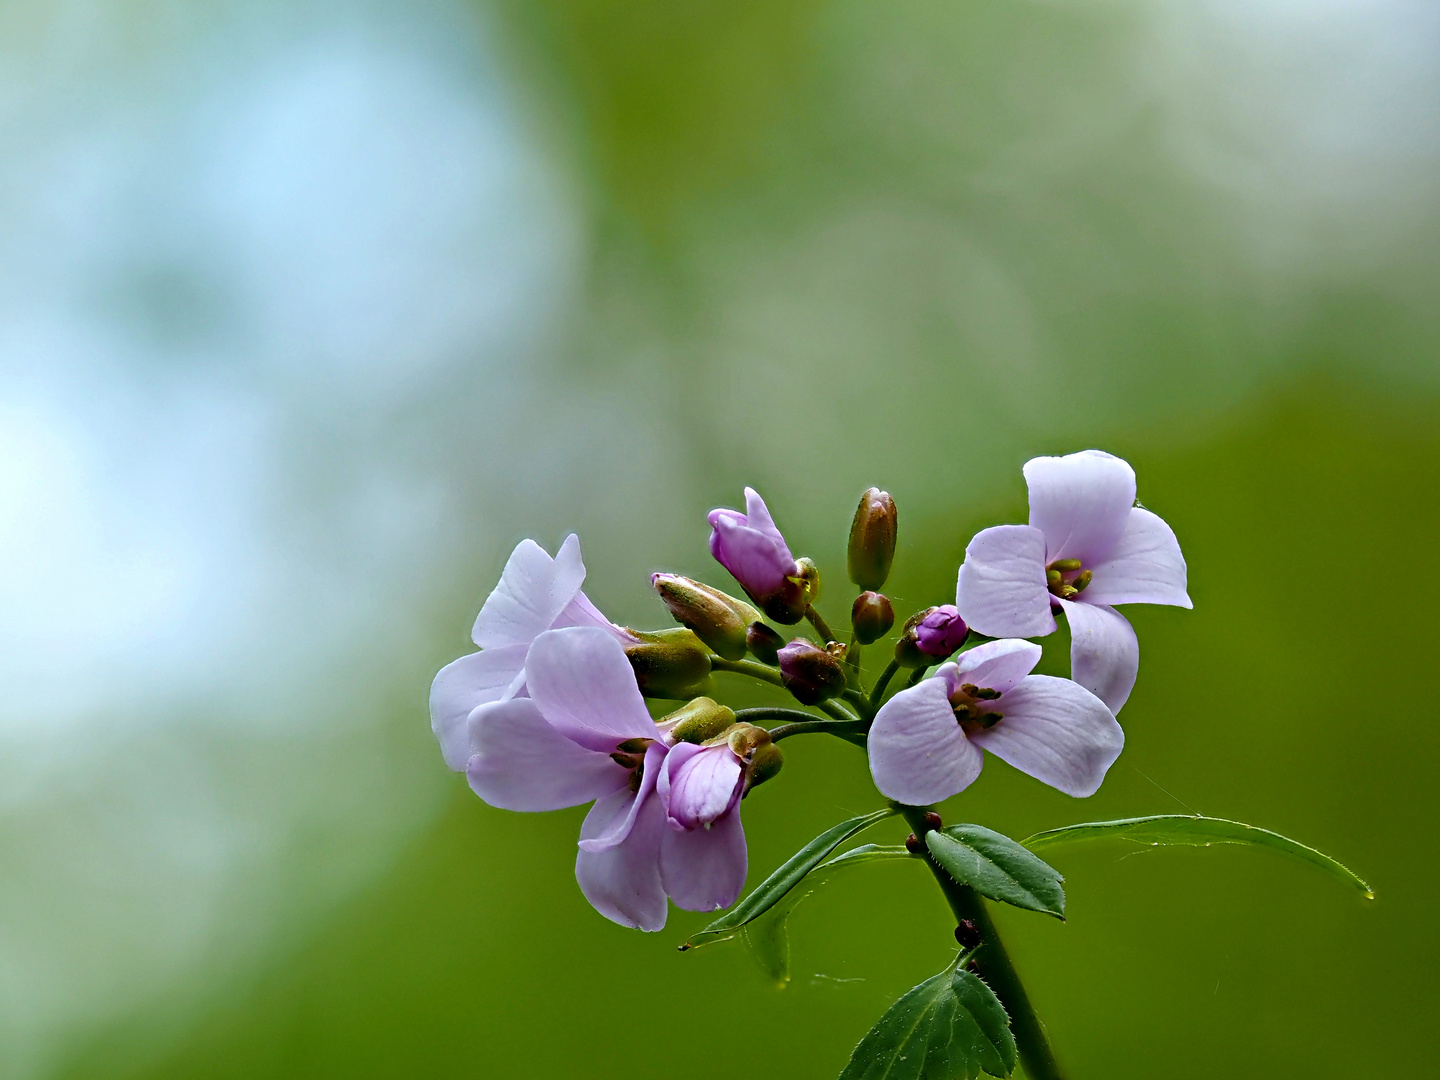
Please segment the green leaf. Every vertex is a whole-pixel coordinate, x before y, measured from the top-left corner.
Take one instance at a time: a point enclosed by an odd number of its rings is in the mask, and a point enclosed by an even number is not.
[[[1059,873],[1019,843],[1001,834],[977,825],[962,824],[926,833],[926,844],[935,860],[957,882],[969,886],[988,898],[1063,919],[1065,900]]]
[[[1079,824],[1037,833],[1024,841],[1026,848],[1039,849],[1070,842],[1106,838],[1125,839],[1152,846],[1171,845],[1208,846],[1215,844],[1241,844],[1268,847],[1319,867],[1357,888],[1369,899],[1374,899],[1374,892],[1366,882],[1336,860],[1312,848],[1272,831],[1224,819],[1186,815],[1156,815],[1101,822]]]
[[[790,949],[788,935],[788,919],[798,905],[809,897],[837,871],[879,861],[919,861],[902,846],[862,845],[829,860],[814,869],[800,886],[794,889],[762,916],[740,928],[738,935],[747,947],[749,954],[773,983],[782,987],[790,980]]]
[[[975,974],[958,965],[923,982],[898,999],[858,1044],[838,1080],[974,1080],[982,1070],[995,1077],[1008,1077],[1015,1068],[1017,1052],[1005,1010],[990,988]]]
[[[681,948],[686,949],[696,947],[732,933],[766,912],[783,898],[842,843],[863,830],[894,814],[895,810],[889,808],[853,818],[827,830],[802,847],[736,906],[689,939]]]

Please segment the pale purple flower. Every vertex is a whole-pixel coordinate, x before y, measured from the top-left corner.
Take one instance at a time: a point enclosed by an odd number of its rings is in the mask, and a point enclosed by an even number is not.
[[[942,658],[949,657],[964,643],[968,633],[966,622],[959,616],[958,609],[952,605],[940,605],[930,609],[914,628],[916,648],[929,656]]]
[[[746,513],[722,508],[712,510],[707,518],[711,525],[710,550],[715,559],[728,570],[754,602],[770,617],[785,624],[794,624],[803,616],[807,594],[801,577],[802,570],[775,524],[763,499],[754,489],[746,487]]]
[[[693,823],[694,837],[675,837],[687,827],[667,825],[667,798],[657,794],[657,783],[668,784],[669,737],[650,717],[621,643],[601,627],[569,627],[538,634],[524,660],[529,695],[482,705],[468,716],[467,736],[471,752],[466,773],[472,788],[485,802],[507,810],[544,811],[595,801],[581,828],[575,876],[585,897],[600,913],[618,924],[654,931],[665,925],[667,891],[680,907],[706,911],[733,902],[745,878],[745,848],[737,809],[723,807],[709,818],[686,802],[684,822]],[[699,774],[683,788],[698,794],[706,779]]]
[[[472,638],[481,651],[465,655],[443,668],[433,681],[430,696],[431,727],[440,744],[446,764],[454,771],[464,771],[471,753],[467,732],[467,718],[479,705],[523,695],[526,679],[525,657],[532,641],[545,630],[571,626],[594,626],[605,630],[624,644],[637,640],[605,619],[580,589],[586,573],[576,535],[567,536],[554,560],[534,540],[524,540],[514,549],[494,590],[485,601],[473,627]]]
[[[968,545],[957,583],[957,607],[972,629],[993,638],[1046,636],[1057,628],[1052,608],[1063,610],[1071,627],[1071,677],[1100,697],[1116,713],[1132,691],[1138,669],[1138,643],[1129,622],[1114,608],[1114,604],[1153,603],[1191,608],[1186,589],[1186,565],[1173,531],[1159,516],[1135,505],[1136,477],[1129,463],[1101,451],[1089,450],[1062,457],[1039,457],[1024,464],[1030,503],[1030,525],[997,526],[978,533]]]
[[[1124,746],[1123,730],[1100,698],[1070,680],[1030,674],[1043,652],[1037,644],[1017,639],[1003,639],[979,645],[937,669],[935,676],[896,694],[878,711],[868,736],[870,768],[878,789],[887,797],[911,805],[926,805],[944,800],[968,787],[980,774],[985,749],[1032,776],[1068,794],[1081,797],[1094,793]]]
[[[668,826],[661,848],[661,877],[666,891],[678,906],[690,910],[712,910],[733,904],[743,886],[747,869],[747,848],[740,817],[740,802],[745,786],[745,764],[725,740],[710,746],[679,742],[668,753],[658,780],[658,789]]]

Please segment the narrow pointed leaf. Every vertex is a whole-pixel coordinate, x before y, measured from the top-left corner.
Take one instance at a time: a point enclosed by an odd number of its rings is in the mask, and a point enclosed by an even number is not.
[[[919,861],[902,845],[887,845],[865,844],[843,853],[820,865],[812,874],[812,878],[822,878],[832,870],[867,863],[886,861]]]
[[[925,838],[927,847],[937,863],[958,882],[969,886],[988,898],[1064,919],[1065,898],[1059,873],[1019,843],[1001,834],[977,825],[965,824],[928,832]]]
[[[1237,844],[1267,847],[1318,867],[1358,889],[1369,899],[1374,899],[1374,892],[1367,883],[1339,862],[1316,850],[1272,831],[1224,819],[1186,815],[1156,815],[1074,825],[1035,834],[1024,841],[1025,847],[1035,850],[1072,842],[1108,838],[1123,839],[1153,846],[1175,845],[1208,846],[1215,844]]]
[[[802,847],[731,910],[712,922],[686,942],[685,947],[695,947],[728,935],[766,912],[783,898],[842,843],[865,829],[894,814],[894,810],[888,808],[847,820],[827,830]]]
[[[1015,1068],[1017,1051],[1004,1008],[989,987],[977,975],[957,966],[921,983],[901,997],[860,1041],[838,1080],[974,1080],[982,1071],[995,1077],[1008,1077]]]

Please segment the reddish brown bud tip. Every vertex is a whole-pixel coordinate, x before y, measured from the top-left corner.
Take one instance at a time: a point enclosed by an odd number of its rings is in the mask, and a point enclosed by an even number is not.
[[[862,645],[868,645],[884,636],[893,626],[895,619],[893,606],[887,597],[878,592],[868,591],[858,595],[852,606],[852,626],[855,632],[857,642]]]
[[[840,694],[847,685],[843,661],[828,651],[803,638],[797,638],[778,651],[779,665],[784,685],[802,704],[813,705]]]
[[[908,852],[912,854],[923,854],[923,845],[917,836],[913,832],[906,837],[905,846]]]
[[[753,656],[761,662],[773,666],[778,664],[778,651],[785,643],[784,638],[776,631],[762,622],[752,622],[747,630],[746,639],[747,647]]]
[[[895,551],[897,527],[897,519],[894,501],[888,493],[872,487],[863,494],[853,520],[848,550],[847,567],[851,581],[864,590],[879,590],[887,579]]]
[[[931,811],[924,814],[924,824],[928,829],[937,830],[941,828],[943,823],[942,819],[938,813]]]
[[[982,937],[974,921],[969,919],[964,919],[955,928],[955,937],[958,944],[965,948],[973,948],[981,943]]]

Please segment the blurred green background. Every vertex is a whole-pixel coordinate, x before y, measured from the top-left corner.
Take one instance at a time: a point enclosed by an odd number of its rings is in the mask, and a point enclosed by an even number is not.
[[[1080,804],[996,762],[946,812],[1021,836],[1070,821],[1190,809],[1270,826],[1334,854],[1376,885],[1377,902],[1261,851],[1082,848],[1053,855],[1068,880],[1068,923],[1002,910],[1001,926],[1070,1076],[1111,1078],[1426,1075],[1440,1050],[1436,992],[1437,636],[1428,599],[1440,522],[1440,14],[1407,0],[974,2],[507,0],[465,3],[12,2],[0,6],[0,981],[0,1077],[833,1077],[868,1024],[950,955],[950,918],[925,875],[882,866],[837,882],[794,917],[794,981],[775,990],[734,946],[675,953],[705,917],[676,911],[661,935],[625,932],[592,913],[573,884],[573,842],[583,811],[521,816],[488,809],[440,762],[424,708],[430,676],[468,646],[468,626],[517,539],[583,538],[590,596],[618,623],[664,625],[645,575],[660,567],[727,582],[706,556],[704,512],[758,486],[796,549],[817,559],[831,586],[821,609],[842,620],[844,536],[859,490],[877,483],[898,499],[902,542],[891,589],[902,611],[950,599],[963,545],[979,527],[1024,519],[1023,460],[1098,445],[1136,465],[1142,501],[1174,526],[1189,561],[1195,611],[1130,608],[1143,645],[1140,681],[1122,716],[1129,744],[1100,794]],[[795,739],[784,774],[745,804],[754,881],[827,824],[878,805],[861,755],[837,741]],[[1049,670],[1064,671],[1064,636],[1046,642]]]

